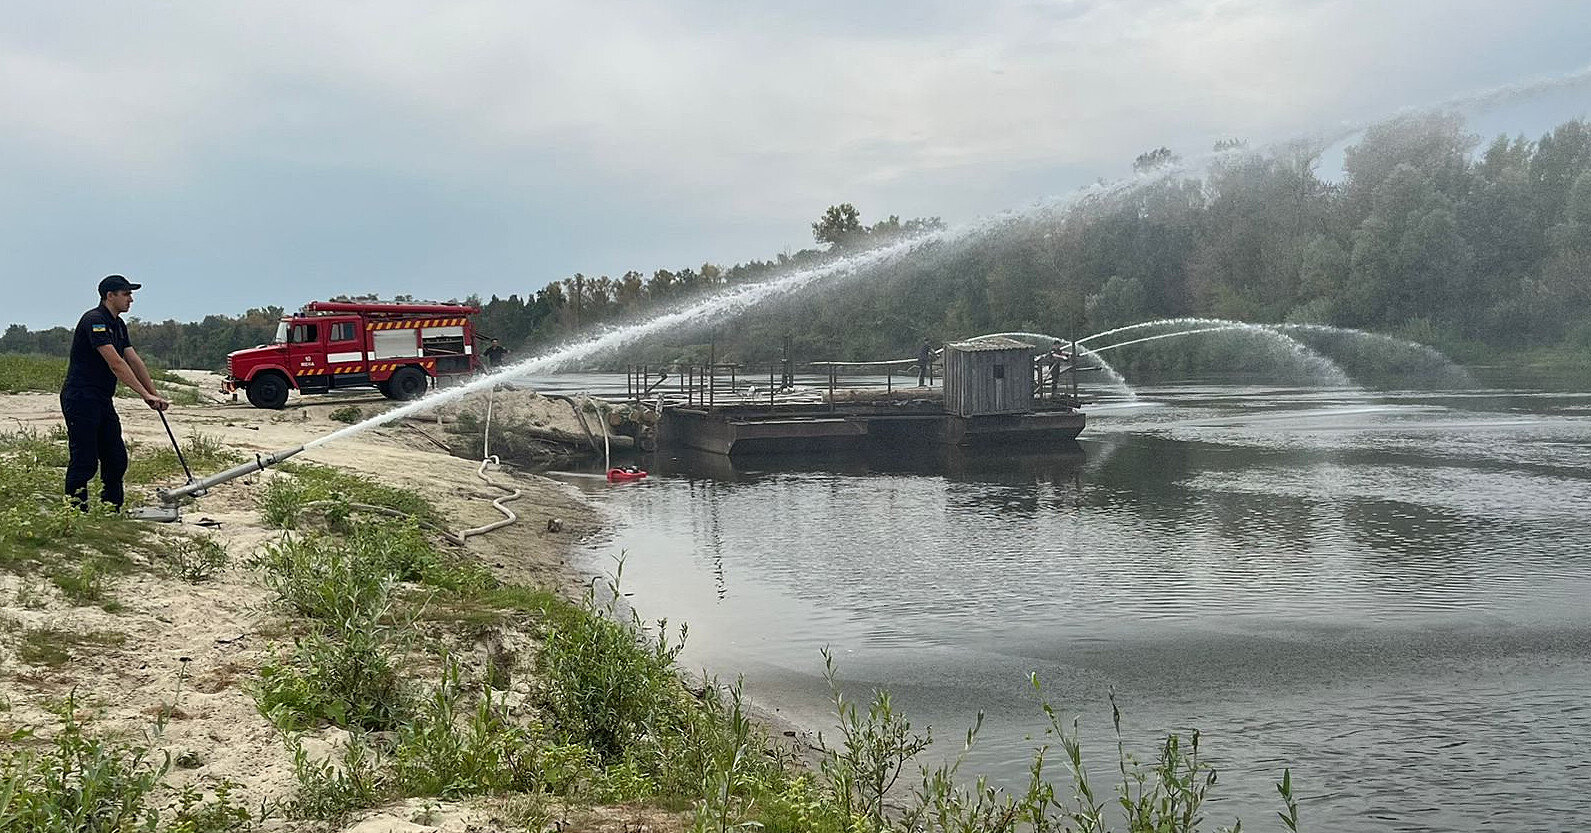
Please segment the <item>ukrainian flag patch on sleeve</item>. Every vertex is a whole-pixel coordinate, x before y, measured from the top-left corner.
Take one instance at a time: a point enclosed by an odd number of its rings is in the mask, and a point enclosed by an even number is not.
[[[107,325],[103,324],[93,324],[91,327],[92,332],[99,333],[103,333],[108,331]]]

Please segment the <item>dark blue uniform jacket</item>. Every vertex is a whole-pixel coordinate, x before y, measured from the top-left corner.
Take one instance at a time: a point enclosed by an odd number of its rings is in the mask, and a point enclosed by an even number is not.
[[[120,356],[131,346],[126,324],[101,304],[83,314],[75,330],[62,396],[96,398],[108,401],[113,397],[118,379],[104,358],[96,349],[102,345],[112,345]]]

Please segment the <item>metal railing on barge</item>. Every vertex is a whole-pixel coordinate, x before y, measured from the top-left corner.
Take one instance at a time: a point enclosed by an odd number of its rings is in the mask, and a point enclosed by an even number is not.
[[[939,403],[943,396],[936,364],[925,375],[919,374],[917,359],[901,359],[865,362],[822,361],[799,364],[787,360],[762,365],[710,361],[702,364],[630,365],[626,371],[625,399],[660,410],[671,407],[710,409],[765,409],[769,411],[825,410],[832,413],[848,405],[852,407],[889,401],[897,408],[910,403]],[[1074,408],[1081,403],[1074,378],[1068,390],[1050,382],[1049,368],[1037,367],[1033,378],[1033,401]],[[916,386],[914,376],[926,379],[928,387]],[[916,396],[904,400],[898,395],[909,391]],[[894,382],[896,374],[909,381]]]

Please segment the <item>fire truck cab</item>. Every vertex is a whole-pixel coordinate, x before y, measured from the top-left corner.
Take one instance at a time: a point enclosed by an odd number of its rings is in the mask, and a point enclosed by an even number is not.
[[[303,394],[324,393],[337,388],[375,386],[388,398],[407,400],[422,397],[434,378],[470,374],[479,369],[479,360],[473,348],[474,333],[470,317],[479,309],[465,305],[343,302],[314,302],[308,304],[297,314],[282,317],[273,343],[230,353],[227,358],[227,390],[243,389],[254,407],[277,409],[284,407],[291,389],[296,388]]]

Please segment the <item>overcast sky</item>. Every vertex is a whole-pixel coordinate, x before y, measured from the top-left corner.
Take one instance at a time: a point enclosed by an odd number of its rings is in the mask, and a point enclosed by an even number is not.
[[[94,302],[94,283],[114,271],[144,283],[134,315],[184,320],[355,292],[439,297],[526,293],[578,271],[593,275],[743,261],[812,246],[809,224],[831,203],[854,202],[868,223],[890,214],[965,222],[1128,174],[1133,156],[1161,144],[1193,156],[1224,136],[1270,143],[1510,83],[1581,73],[1591,61],[1591,3],[1380,0],[1373,2],[1008,0],[536,2],[526,0],[187,2],[6,1],[0,33],[0,324],[67,325]],[[1530,134],[1591,112],[1591,81],[1474,114],[1474,130]]]

